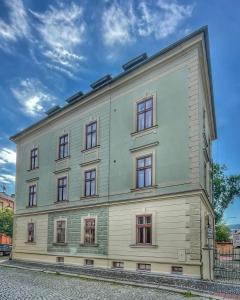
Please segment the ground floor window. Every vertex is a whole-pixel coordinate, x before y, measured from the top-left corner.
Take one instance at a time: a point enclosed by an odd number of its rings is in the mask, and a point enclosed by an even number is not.
[[[115,260],[112,264],[113,269],[114,268],[123,269],[124,267],[124,262],[116,261]]]
[[[33,223],[28,223],[28,242],[34,242],[35,240],[35,224]]]
[[[85,261],[85,265],[89,266],[93,266],[94,265],[94,261],[90,259],[86,259]]]
[[[59,243],[65,243],[66,241],[66,220],[57,220],[56,223],[56,242]]]
[[[136,217],[136,243],[139,244],[143,244],[150,245],[152,242],[152,215],[140,215]]]
[[[95,218],[88,218],[90,219],[85,219],[85,226],[84,239],[84,243],[87,244],[95,244]]]
[[[151,271],[151,264],[138,263],[137,265],[137,269],[143,271]]]

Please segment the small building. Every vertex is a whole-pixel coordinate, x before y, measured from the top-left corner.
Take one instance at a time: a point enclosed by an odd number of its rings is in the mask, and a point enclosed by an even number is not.
[[[14,210],[15,204],[14,198],[16,198],[12,195],[10,196],[3,192],[0,192],[0,210],[1,210],[5,208],[10,208]],[[0,244],[11,244],[12,242],[11,237],[8,236],[4,234],[0,233]]]

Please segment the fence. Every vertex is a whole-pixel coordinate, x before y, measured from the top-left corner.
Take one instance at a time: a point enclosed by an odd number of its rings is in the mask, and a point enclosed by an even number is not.
[[[214,271],[215,279],[227,282],[236,284],[240,284],[240,248],[235,248],[235,249],[228,251],[221,251],[217,250],[215,251],[214,260]]]

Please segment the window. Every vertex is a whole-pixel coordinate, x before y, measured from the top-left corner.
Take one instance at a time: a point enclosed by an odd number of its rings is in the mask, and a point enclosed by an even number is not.
[[[36,206],[37,204],[36,189],[36,184],[29,186],[29,207]]]
[[[61,159],[68,157],[68,134],[66,134],[60,137],[59,138],[59,143],[58,158]]]
[[[149,245],[152,244],[152,215],[141,215],[136,217],[136,243],[139,244]]]
[[[93,170],[85,171],[85,187],[84,191],[85,191],[84,195],[87,197],[91,196],[96,195],[96,171],[94,168]]]
[[[57,200],[58,202],[62,201],[66,201],[67,199],[67,177],[65,176],[66,177],[58,178],[58,193]]]
[[[172,266],[171,269],[172,274],[182,275],[183,273],[183,268],[180,266]]]
[[[56,257],[56,262],[60,263],[64,263],[64,257]]]
[[[124,267],[124,263],[123,262],[115,261],[112,263],[112,267],[114,268],[123,269]]]
[[[137,171],[136,178],[136,187],[138,188],[142,188],[150,186],[152,186],[152,155],[148,155],[150,156],[140,157],[142,158],[137,158],[137,168],[136,173]]]
[[[89,266],[93,266],[94,265],[94,261],[90,259],[86,259],[85,261],[85,265]]]
[[[97,123],[96,121],[91,123],[87,125],[86,126],[86,149],[90,149],[96,146],[97,146]]]
[[[34,223],[28,223],[28,242],[34,242]]]
[[[65,243],[66,239],[66,220],[57,220],[56,223],[56,243]]]
[[[153,100],[152,98],[139,102],[137,105],[137,131],[141,131],[152,127],[153,125]]]
[[[84,239],[84,243],[89,244],[95,244],[95,219],[93,218],[89,219],[85,219],[85,224]]]
[[[38,148],[35,148],[31,150],[30,155],[30,170],[32,170],[38,168]]]
[[[141,271],[151,271],[151,264],[138,263],[137,265],[137,269]]]

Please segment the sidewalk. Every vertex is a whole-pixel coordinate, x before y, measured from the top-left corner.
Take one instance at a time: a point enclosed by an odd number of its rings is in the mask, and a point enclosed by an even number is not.
[[[169,290],[171,291],[182,292],[191,291],[192,294],[199,295],[216,299],[240,299],[240,285],[234,285],[223,283],[213,282],[194,279],[189,279],[176,276],[166,276],[153,273],[143,273],[109,269],[103,269],[91,267],[85,267],[54,264],[50,264],[31,262],[26,262],[14,260],[13,261],[8,260],[0,262],[0,266],[25,269],[42,272],[61,274],[71,276],[75,276],[118,283],[142,286],[146,286]]]

